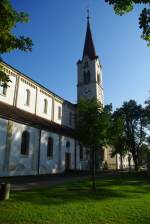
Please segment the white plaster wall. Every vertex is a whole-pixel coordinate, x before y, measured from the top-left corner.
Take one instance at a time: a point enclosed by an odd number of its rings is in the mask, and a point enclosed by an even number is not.
[[[60,119],[58,117],[58,108],[60,105],[61,109],[61,116],[63,113],[62,108],[62,104],[64,104],[60,102],[55,99],[54,104],[54,122],[59,123],[57,124],[62,124],[62,115]]]
[[[35,109],[36,93],[36,88],[34,88],[26,83],[24,82],[20,79],[19,82],[18,94],[17,99],[17,104],[16,106],[20,109],[27,111],[31,113],[35,113]],[[29,89],[30,93],[30,103],[28,107],[26,104],[26,90]]]
[[[62,109],[62,124],[66,126],[71,128],[75,128],[75,114],[76,110],[75,112],[75,106],[74,108],[67,103],[64,103]],[[72,121],[70,124],[70,112],[71,114],[71,121]]]
[[[8,175],[12,176],[17,175],[33,175],[37,174],[38,158],[39,138],[39,130],[35,128],[18,123],[14,122],[13,125],[12,138],[10,154],[9,173]],[[25,132],[25,130],[29,131],[30,135],[29,150],[29,155],[22,155],[21,152],[21,137],[24,130]]]
[[[0,101],[1,101],[10,105],[13,105],[14,97],[15,89],[16,81],[16,77],[15,77],[11,75],[9,77],[11,81],[11,82],[8,83],[9,86],[7,87],[6,96],[1,94],[0,95]]]
[[[3,176],[4,175],[3,170],[4,160],[4,156],[6,144],[7,131],[7,127],[8,121],[4,119],[0,118],[0,176]]]
[[[123,168],[125,169],[129,168],[129,164],[128,155],[127,153],[123,158]],[[117,156],[117,168],[120,169],[121,167],[121,159],[119,153]],[[134,165],[133,159],[131,155],[131,159],[130,164],[132,168]]]
[[[40,157],[40,174],[44,174],[57,173],[59,172],[59,135],[58,135],[54,133],[49,132],[42,130],[41,134]],[[47,159],[47,149],[48,139],[50,136],[53,140],[53,158],[49,159],[48,157]]]
[[[48,119],[48,120],[52,120],[52,97],[48,96],[41,92],[40,93],[40,89],[38,87],[37,98],[36,112],[36,116],[37,115],[41,117]],[[44,113],[44,99],[46,99],[48,103],[47,113]]]

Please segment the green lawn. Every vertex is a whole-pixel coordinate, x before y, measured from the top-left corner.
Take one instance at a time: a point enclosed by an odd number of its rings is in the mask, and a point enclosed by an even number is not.
[[[0,202],[0,224],[12,223],[21,224],[30,224],[34,223],[41,224],[45,224],[49,223],[54,224],[95,224],[150,224],[150,181],[144,179],[144,177],[132,177],[125,175],[122,177],[107,177],[98,179],[97,184],[97,190],[94,194],[90,189],[90,182],[86,181],[66,184],[59,186],[33,190],[26,192],[12,192],[10,201],[5,202]]]

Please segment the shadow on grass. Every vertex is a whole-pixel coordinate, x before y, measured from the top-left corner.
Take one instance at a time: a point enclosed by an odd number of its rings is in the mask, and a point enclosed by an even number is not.
[[[98,179],[97,184],[97,189],[94,193],[91,189],[91,185],[89,181],[82,181],[65,184],[60,186],[56,186],[23,192],[12,193],[12,201],[14,200],[18,202],[28,202],[32,204],[41,205],[57,205],[70,203],[84,201],[88,202],[93,201],[104,200],[114,198],[127,199],[143,197],[143,194],[150,194],[150,181],[142,178],[132,177],[124,176],[123,178],[119,177],[106,178],[102,178]]]

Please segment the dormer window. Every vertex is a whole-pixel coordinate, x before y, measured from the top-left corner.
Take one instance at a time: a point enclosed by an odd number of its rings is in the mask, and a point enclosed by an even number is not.
[[[25,101],[26,106],[29,106],[30,104],[30,90],[28,89],[26,89],[26,103]]]
[[[44,99],[44,113],[47,114],[48,104],[48,103],[47,99]]]
[[[84,72],[84,83],[87,84],[90,82],[90,72],[88,71],[89,72]]]
[[[58,119],[61,119],[62,115],[61,106],[58,106]]]

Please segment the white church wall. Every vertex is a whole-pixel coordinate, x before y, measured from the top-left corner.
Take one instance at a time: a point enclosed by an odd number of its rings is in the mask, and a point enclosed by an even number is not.
[[[31,82],[24,78],[20,78],[18,90],[17,105],[16,105],[18,108],[34,114],[35,112],[36,95],[36,86],[31,83]],[[29,91],[29,104],[27,104],[27,91]]]
[[[62,112],[62,124],[66,126],[71,128],[75,128],[75,107],[74,107],[68,103],[63,103]]]
[[[38,156],[39,140],[39,130],[35,128],[22,124],[14,122],[13,121],[12,137],[10,154],[9,167],[9,174],[7,174],[11,176],[16,175],[33,175],[37,174]],[[21,139],[23,131],[28,131],[30,136],[29,145],[29,151],[28,155],[22,155],[21,152]]]
[[[38,88],[37,97],[36,111],[36,115],[40,116],[41,117],[45,118],[49,120],[52,120],[52,110],[53,112],[52,103],[52,96],[51,96],[47,93],[43,91],[44,90]],[[47,100],[47,112],[44,111],[44,100]]]
[[[127,155],[123,156],[122,161],[123,169],[128,169],[129,167],[129,157],[130,159],[130,165],[132,169],[134,166],[134,164],[133,159],[131,154],[125,154]],[[119,154],[117,154],[117,169],[121,169],[121,158]]]
[[[59,123],[57,124],[62,124],[62,113],[63,113],[62,109],[63,105],[62,107],[63,104],[64,103],[57,98],[55,98],[54,105],[54,122]]]
[[[45,174],[58,173],[59,171],[59,135],[58,135],[54,133],[48,132],[44,130],[42,130],[41,134],[40,157],[40,174]],[[50,136],[53,140],[53,156],[52,158],[48,158],[47,155],[47,153],[48,139]]]
[[[3,171],[4,163],[4,159],[5,153],[6,143],[7,131],[7,127],[8,121],[4,119],[0,118],[0,176],[3,176],[4,174],[4,169]]]

